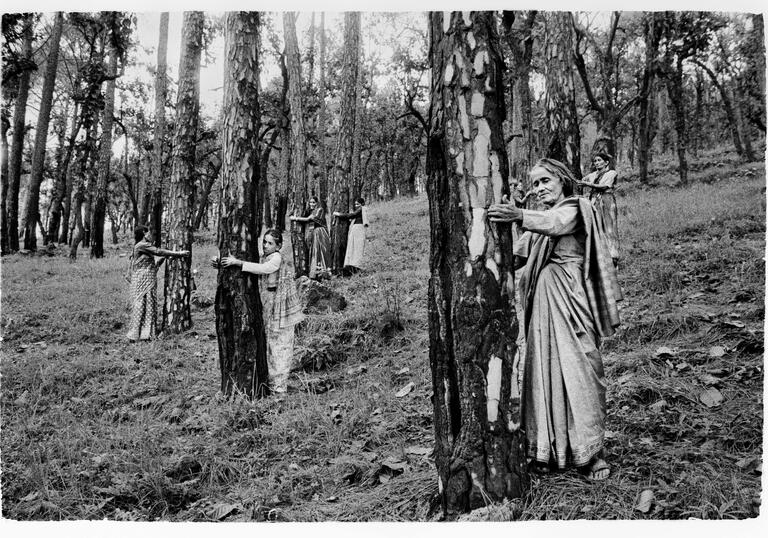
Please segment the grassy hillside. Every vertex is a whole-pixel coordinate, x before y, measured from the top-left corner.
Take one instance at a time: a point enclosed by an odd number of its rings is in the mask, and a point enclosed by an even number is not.
[[[205,261],[215,252],[211,236],[197,242],[192,259],[197,270],[192,332],[143,344],[126,343],[127,287],[122,278],[129,246],[109,249],[104,260],[68,262],[63,251],[52,257],[7,256],[2,262],[2,465],[3,517],[16,519],[239,520],[426,520],[436,492],[426,310],[429,242],[427,200],[423,197],[373,205],[365,273],[330,283],[351,302],[344,312],[313,315],[299,329],[296,354],[317,369],[295,373],[288,397],[253,402],[221,399],[212,302],[215,290],[215,272]],[[623,328],[604,345],[608,381],[608,452],[613,474],[604,484],[589,484],[573,472],[536,476],[523,508],[522,518],[747,518],[759,510],[763,369],[765,178],[763,167],[728,162],[698,169],[689,188],[669,188],[661,176],[652,190],[625,185],[619,200],[623,253],[619,277],[628,297],[622,306]],[[646,513],[635,508],[644,489],[655,497]],[[501,509],[493,517],[508,517]]]

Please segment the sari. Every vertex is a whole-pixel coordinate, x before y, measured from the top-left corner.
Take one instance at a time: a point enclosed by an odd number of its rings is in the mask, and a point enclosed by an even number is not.
[[[126,336],[128,340],[149,340],[155,337],[157,329],[156,323],[157,311],[157,270],[159,265],[155,263],[153,252],[157,249],[150,243],[143,240],[135,244],[131,256],[130,281],[129,290],[131,309],[128,334]]]
[[[606,190],[602,191],[591,189],[589,196],[590,200],[603,220],[605,232],[605,237],[609,251],[614,263],[618,262],[620,255],[620,248],[618,228],[618,215],[616,199],[614,194],[617,175],[614,170],[607,170],[602,173],[593,172],[583,179],[597,185],[610,187]]]
[[[326,223],[325,215],[325,211],[322,207],[318,206],[310,213],[305,233],[305,240],[310,249],[309,274],[309,278],[314,279],[318,279],[326,276],[330,276],[331,256],[331,242]]]
[[[590,203],[584,198],[570,197],[546,211],[523,211],[522,228],[527,230],[515,245],[515,254],[527,258],[519,283],[526,335],[525,363],[523,377],[523,418],[528,444],[528,456],[542,463],[554,461],[559,468],[585,465],[602,450],[604,440],[606,407],[605,399],[606,385],[601,355],[599,351],[600,338],[611,335],[619,324],[617,302],[622,296],[608,251],[601,220]]]
[[[243,262],[242,271],[262,275],[259,281],[259,288],[262,305],[263,322],[267,340],[267,359],[270,387],[274,392],[286,392],[288,379],[294,364],[294,357],[295,325],[303,320],[304,316],[292,276],[280,253],[274,252],[266,257],[263,263]]]

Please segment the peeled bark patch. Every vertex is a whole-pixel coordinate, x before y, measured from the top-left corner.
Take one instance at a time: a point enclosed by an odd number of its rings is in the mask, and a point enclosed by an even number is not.
[[[509,226],[498,226],[487,219],[487,208],[510,191],[502,133],[503,109],[501,85],[502,62],[499,56],[493,13],[484,12],[451,13],[449,21],[441,13],[431,13],[431,64],[433,68],[427,163],[431,229],[431,244],[429,296],[430,358],[433,382],[436,438],[435,455],[444,513],[453,514],[486,505],[489,498],[498,501],[521,496],[527,485],[523,435],[520,429],[519,391],[511,387],[517,380],[515,365],[516,320],[511,265],[511,236]]]

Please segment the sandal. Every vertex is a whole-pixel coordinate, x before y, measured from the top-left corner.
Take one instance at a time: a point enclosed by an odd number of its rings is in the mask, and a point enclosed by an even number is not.
[[[600,457],[595,457],[588,465],[583,467],[581,472],[588,481],[597,482],[606,480],[610,475],[610,466],[605,460]]]

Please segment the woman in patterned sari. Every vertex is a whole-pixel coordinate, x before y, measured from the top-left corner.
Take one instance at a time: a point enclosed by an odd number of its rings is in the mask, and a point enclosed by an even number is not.
[[[293,276],[279,251],[282,246],[282,236],[279,231],[272,229],[266,232],[263,238],[263,255],[261,263],[246,262],[231,256],[223,257],[220,263],[224,266],[240,266],[242,271],[260,275],[259,286],[264,324],[267,340],[267,359],[270,387],[273,392],[280,393],[286,392],[288,379],[294,363],[293,357],[295,332],[293,327],[304,319],[302,308],[295,288]]]
[[[305,240],[310,248],[309,278],[319,280],[325,277],[329,278],[331,261],[330,236],[328,232],[325,215],[325,211],[316,196],[311,196],[309,203],[310,213],[304,217],[291,216],[290,219],[294,221],[306,223]]]
[[[584,177],[581,181],[577,181],[577,184],[590,189],[589,198],[603,220],[607,242],[613,262],[617,266],[620,252],[619,246],[618,217],[616,199],[614,194],[617,178],[617,174],[611,165],[612,157],[606,153],[599,152],[593,156],[593,172]]]
[[[150,241],[151,234],[146,226],[139,225],[134,229],[135,244],[131,255],[130,278],[130,284],[129,288],[132,307],[128,334],[127,339],[132,342],[139,340],[148,340],[156,337],[157,298],[157,271],[165,257],[181,257],[190,255],[188,250],[172,251],[153,246]],[[162,258],[159,263],[154,262],[156,257]]]
[[[523,386],[523,417],[528,446],[528,455],[541,471],[553,465],[561,469],[571,465],[578,468],[591,480],[602,480],[608,477],[610,469],[603,456],[606,407],[606,386],[601,355],[599,351],[600,337],[612,335],[619,321],[616,303],[621,297],[614,267],[609,256],[602,226],[593,206],[584,198],[572,196],[574,179],[567,167],[555,160],[541,159],[530,172],[532,190],[546,210],[538,211],[522,209],[506,203],[490,206],[488,214],[492,221],[520,223],[525,232],[514,244],[514,253],[519,261],[526,260],[519,283],[524,312],[526,346]]]

